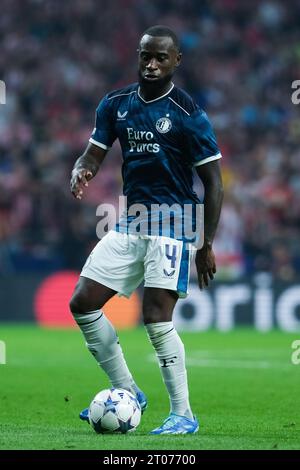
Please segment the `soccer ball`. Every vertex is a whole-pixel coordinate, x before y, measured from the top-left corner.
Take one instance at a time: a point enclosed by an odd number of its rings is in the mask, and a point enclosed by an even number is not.
[[[140,405],[135,396],[128,391],[123,389],[112,388],[100,391],[94,398],[89,407],[89,421],[96,433],[111,433],[120,432],[124,434],[135,430],[139,424],[141,419],[141,410]]]

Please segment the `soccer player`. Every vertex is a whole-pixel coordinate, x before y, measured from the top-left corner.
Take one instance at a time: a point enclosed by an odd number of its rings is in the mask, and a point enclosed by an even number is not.
[[[96,123],[87,147],[82,156],[75,162],[71,179],[71,191],[76,198],[81,199],[90,179],[95,176],[109,149],[117,137],[120,141],[123,157],[122,177],[124,185],[123,190],[129,209],[134,204],[142,204],[151,211],[159,205],[182,207],[188,205],[194,207],[201,202],[193,189],[193,168],[197,173],[204,186],[204,244],[196,253],[195,259],[200,289],[209,285],[209,280],[213,280],[216,268],[212,244],[220,214],[223,192],[219,161],[221,157],[211,125],[206,115],[188,94],[173,84],[172,77],[181,60],[178,38],[172,30],[163,26],[153,26],[145,31],[140,40],[138,52],[139,64],[139,82],[107,94],[101,101],[96,111]],[[174,236],[172,229],[167,237],[164,232],[158,234],[132,233],[129,225],[135,218],[129,214],[126,219],[109,232],[95,247],[84,266],[70,303],[71,311],[83,334],[88,348],[108,376],[113,387],[127,389],[135,394],[143,412],[147,405],[147,398],[135,382],[127,366],[115,329],[101,310],[107,301],[117,293],[128,297],[144,280],[143,319],[148,336],[156,352],[161,372],[170,398],[170,414],[160,426],[153,430],[151,434],[183,434],[198,432],[199,424],[190,407],[184,346],[172,323],[172,313],[178,297],[186,297],[192,249],[188,249],[184,236]],[[84,409],[80,415],[81,419],[88,420],[88,410]]]

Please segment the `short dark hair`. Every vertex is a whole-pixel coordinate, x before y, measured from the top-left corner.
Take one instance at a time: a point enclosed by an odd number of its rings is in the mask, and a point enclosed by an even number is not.
[[[175,32],[168,27],[166,26],[160,25],[157,25],[150,27],[144,31],[141,37],[142,38],[145,34],[155,37],[169,37],[171,38],[176,49],[179,51],[180,47],[179,39],[178,38]]]

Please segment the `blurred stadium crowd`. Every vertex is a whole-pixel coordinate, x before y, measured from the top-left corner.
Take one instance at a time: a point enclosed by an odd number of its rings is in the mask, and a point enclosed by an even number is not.
[[[94,124],[94,111],[101,97],[109,91],[135,81],[137,76],[137,42],[141,32],[152,24],[166,24],[178,31],[184,56],[174,82],[187,90],[207,112],[214,126],[223,155],[222,164],[226,196],[215,244],[220,269],[219,278],[232,279],[259,271],[271,272],[278,279],[294,281],[300,268],[300,131],[299,108],[291,103],[292,81],[300,78],[300,1],[255,0],[251,1],[227,0],[163,0],[75,0],[62,2],[58,0],[1,0],[0,31],[0,78],[5,81],[7,89],[7,104],[0,107],[0,274],[37,270],[50,271],[59,268],[79,269],[96,240],[95,228],[97,221],[95,209],[100,202],[116,202],[121,190],[121,154],[117,143],[109,153],[100,173],[94,180],[81,203],[73,199],[69,192],[69,175],[75,159],[83,152]]]

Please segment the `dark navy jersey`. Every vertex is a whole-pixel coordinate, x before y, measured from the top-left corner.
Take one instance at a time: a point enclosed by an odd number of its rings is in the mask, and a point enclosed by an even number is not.
[[[193,100],[190,96],[181,89],[173,85],[169,92],[153,100],[145,101],[139,93],[139,86],[137,83],[108,94],[101,101],[96,111],[96,124],[90,139],[91,143],[105,149],[109,149],[118,137],[122,149],[123,159],[122,173],[123,179],[123,192],[127,199],[128,206],[135,204],[142,204],[149,208],[152,204],[184,205],[189,204],[195,205],[201,202],[193,189],[193,167],[221,158],[220,153],[213,130],[206,114]]]

